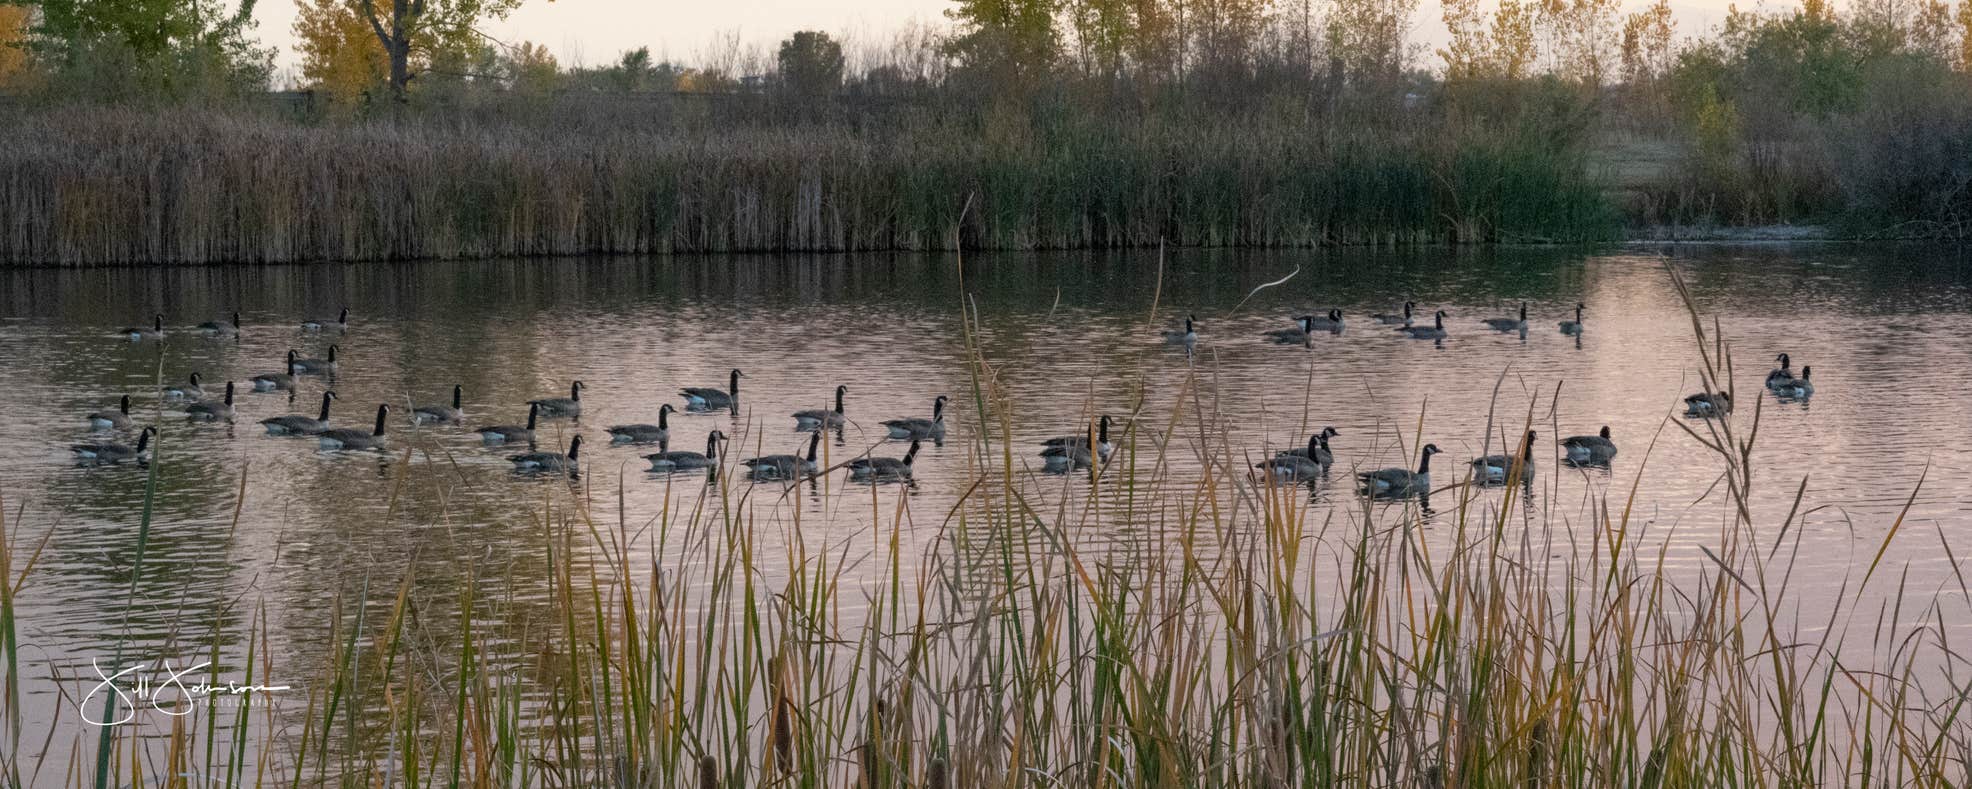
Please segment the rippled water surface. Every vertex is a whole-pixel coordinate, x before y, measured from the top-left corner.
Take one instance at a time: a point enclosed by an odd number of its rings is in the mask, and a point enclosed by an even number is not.
[[[553,480],[515,476],[505,456],[462,427],[411,427],[403,406],[444,401],[459,383],[469,425],[523,423],[527,399],[565,395],[572,380],[585,381],[582,418],[541,423],[542,450],[585,436],[580,493],[613,522],[648,523],[667,503],[703,495],[705,475],[649,475],[638,448],[608,446],[604,426],[652,421],[682,386],[724,386],[729,368],[745,370],[738,413],[676,414],[671,449],[702,450],[708,430],[725,431],[737,456],[799,450],[791,411],[825,407],[835,385],[847,385],[847,428],[824,443],[829,464],[866,451],[901,456],[877,422],[927,414],[934,396],[953,397],[949,440],[922,449],[912,487],[851,485],[841,471],[788,492],[776,485],[747,499],[752,518],[795,523],[810,549],[858,546],[907,499],[907,540],[923,551],[969,484],[981,414],[966,357],[964,307],[976,310],[979,349],[1011,407],[989,414],[1012,429],[1015,463],[1038,473],[1037,443],[1108,413],[1168,485],[1199,476],[1202,463],[1247,463],[1332,424],[1338,468],[1304,494],[1318,521],[1359,502],[1346,485],[1349,470],[1411,464],[1419,437],[1444,449],[1435,483],[1447,485],[1472,456],[1496,451],[1530,419],[1541,434],[1531,506],[1578,513],[1589,496],[1639,489],[1635,516],[1658,527],[1670,566],[1700,563],[1720,524],[1719,463],[1679,427],[1683,396],[1698,390],[1698,344],[1665,262],[1684,272],[1699,310],[1731,342],[1743,433],[1758,409],[1755,523],[1784,524],[1805,479],[1794,521],[1802,577],[1844,578],[1871,558],[1908,502],[1903,532],[1884,554],[1916,590],[1938,589],[1953,572],[1939,541],[1972,553],[1972,408],[1972,268],[1952,250],[1819,246],[1592,251],[1172,253],[976,256],[960,270],[951,256],[557,260],[0,272],[0,489],[17,558],[47,537],[18,605],[32,716],[57,723],[72,717],[49,672],[82,673],[129,628],[133,650],[211,644],[197,629],[231,630],[264,616],[270,647],[290,664],[307,665],[337,596],[387,597],[414,561],[424,590],[454,589],[468,577],[539,580],[550,572],[539,513]],[[139,466],[77,467],[70,444],[134,433],[91,435],[82,416],[132,394],[137,421],[163,427],[162,461],[136,616],[125,616],[147,475]],[[336,376],[303,378],[295,395],[241,392],[233,424],[190,424],[155,389],[200,371],[210,391],[279,368],[288,348],[318,357],[340,346]],[[340,394],[336,423],[367,428],[378,403],[394,404],[389,453],[322,453],[311,440],[264,436],[258,419],[313,410],[330,384]],[[1073,534],[1085,554],[1157,548],[1170,517],[1112,490],[1111,504]],[[1610,472],[1558,469],[1553,439],[1608,425],[1622,450]],[[1450,313],[1445,341],[1413,341],[1364,317],[1411,301]],[[1809,402],[1781,402],[1759,386],[1777,352],[1813,367],[1817,392]],[[1342,309],[1348,328],[1295,347],[1262,341],[1292,315]],[[1087,494],[1084,478],[1041,483],[1039,507],[1068,506]],[[163,342],[129,342],[112,333],[162,311],[169,329]],[[239,311],[246,329],[237,340],[203,338],[189,327]],[[1158,338],[1189,312],[1200,321],[1195,355]],[[517,618],[547,595],[547,583],[515,583],[505,611]],[[1509,315],[1524,300],[1531,316],[1525,335],[1487,331],[1479,319]],[[299,320],[351,308],[348,331],[302,334]],[[649,528],[636,540],[650,565],[675,548]],[[1577,339],[1556,329],[1583,302],[1589,329]],[[220,652],[236,661],[246,645],[226,642]],[[435,473],[399,475],[407,460]]]

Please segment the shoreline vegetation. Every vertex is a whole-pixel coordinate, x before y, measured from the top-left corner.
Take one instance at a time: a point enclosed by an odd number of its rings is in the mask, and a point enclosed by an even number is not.
[[[1690,237],[1789,235],[1751,228],[1818,228],[1820,238],[1961,240],[1972,225],[1972,17],[1936,3],[1736,11],[1713,30],[1681,31],[1663,2],[1626,15],[1608,0],[1442,6],[1448,45],[1427,54],[1407,34],[1415,0],[1248,1],[955,0],[948,27],[904,31],[892,42],[848,42],[810,30],[767,53],[729,42],[691,64],[658,61],[639,49],[601,66],[563,66],[534,44],[496,45],[428,20],[415,40],[379,42],[354,0],[301,3],[299,92],[269,93],[272,55],[220,12],[97,28],[67,0],[44,0],[17,21],[0,91],[0,264],[62,265],[361,260],[622,253],[1570,243]],[[511,10],[512,2],[457,5],[483,16]],[[182,26],[161,42],[126,32]]]
[[[1017,404],[996,383],[1008,363],[981,355],[968,320],[962,438],[969,477],[943,481],[969,492],[951,512],[913,512],[901,486],[872,488],[868,532],[827,540],[772,512],[772,488],[679,483],[660,512],[625,512],[607,486],[634,483],[605,468],[587,484],[544,484],[536,524],[548,571],[459,583],[455,557],[421,553],[400,578],[349,578],[306,644],[273,644],[264,600],[230,623],[179,622],[168,631],[234,645],[211,677],[293,682],[305,697],[273,707],[251,698],[145,739],[135,727],[80,727],[24,738],[74,737],[75,762],[48,764],[14,748],[0,766],[12,785],[240,784],[258,776],[294,786],[1333,786],[1948,786],[1962,779],[1972,736],[1953,638],[1963,579],[1931,594],[1881,559],[1891,540],[1946,540],[1944,532],[1871,522],[1847,578],[1795,578],[1800,522],[1753,523],[1754,496],[1801,497],[1790,479],[1757,494],[1751,465],[1759,409],[1691,424],[1672,416],[1656,439],[1627,451],[1604,492],[1557,500],[1559,469],[1532,488],[1484,491],[1452,481],[1431,492],[1440,514],[1427,526],[1416,502],[1338,506],[1326,520],[1312,517],[1306,488],[1254,480],[1249,449],[1228,445],[1201,368],[1171,405],[1126,419],[1114,460],[1087,476],[1033,477],[1015,471],[1005,442]],[[15,638],[61,536],[35,534],[14,504],[0,508],[0,630],[11,700],[39,669]],[[1654,441],[1690,439],[1712,448],[1720,482],[1673,524],[1648,517]],[[388,484],[397,491],[461,484],[445,460],[406,446]],[[1123,515],[1164,540],[1131,549],[1084,552],[1077,536]],[[1692,313],[1706,391],[1730,387],[1728,344]],[[1504,403],[1486,446],[1534,427],[1557,434],[1538,394],[1522,413]],[[133,598],[145,585],[144,536],[153,526],[147,493],[129,571]],[[1395,429],[1412,455],[1428,434],[1429,413]],[[1206,472],[1197,479],[1170,475],[1172,454],[1196,453]],[[1804,602],[1804,588],[1841,592]],[[173,461],[167,431],[158,462]]]

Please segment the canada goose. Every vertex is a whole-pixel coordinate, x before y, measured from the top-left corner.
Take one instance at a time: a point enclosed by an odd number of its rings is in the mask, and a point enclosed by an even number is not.
[[[541,416],[550,417],[560,417],[564,416],[579,417],[582,409],[581,392],[585,385],[582,381],[576,380],[571,384],[569,398],[546,398],[528,401],[532,405],[539,406]]]
[[[283,373],[266,373],[254,376],[251,380],[254,390],[258,392],[267,392],[292,390],[297,372],[297,354],[295,350],[288,349]]]
[[[237,336],[241,330],[241,319],[238,312],[234,312],[230,323],[222,321],[208,321],[200,324],[196,327],[201,333],[211,336]]]
[[[123,429],[129,427],[130,396],[122,395],[118,410],[103,410],[90,413],[86,418],[93,429],[98,430]]]
[[[1326,428],[1321,432],[1312,435],[1305,449],[1279,453],[1274,457],[1255,464],[1254,468],[1263,470],[1272,478],[1281,482],[1303,481],[1312,479],[1325,473],[1332,462],[1332,457],[1325,445],[1326,437],[1333,432],[1332,428]]]
[[[1346,327],[1340,309],[1331,309],[1324,317],[1306,316],[1302,318],[1304,328],[1310,333],[1318,331],[1340,332]]]
[[[914,439],[908,450],[901,459],[885,457],[868,457],[853,459],[846,464],[851,479],[870,481],[899,480],[906,481],[912,480],[912,467],[915,456],[921,448],[921,442]]]
[[[1379,313],[1369,316],[1385,325],[1410,325],[1413,320],[1413,313],[1416,303],[1410,300],[1403,303],[1401,314]]]
[[[1583,315],[1584,305],[1578,302],[1575,308],[1575,317],[1573,321],[1567,320],[1559,322],[1559,327],[1562,334],[1571,335],[1578,335],[1584,330]]]
[[[187,409],[187,418],[194,421],[232,421],[234,413],[235,384],[228,380],[222,404],[204,401],[191,404]]]
[[[716,466],[718,457],[718,446],[725,437],[720,431],[714,430],[708,435],[706,451],[702,454],[686,451],[666,451],[642,456],[651,463],[651,471],[660,472],[705,468]]]
[[[1419,326],[1409,325],[1397,327],[1397,331],[1404,332],[1414,339],[1444,339],[1447,335],[1444,325],[1444,319],[1449,316],[1445,311],[1439,310],[1434,315],[1434,322],[1432,326]]]
[[[1797,399],[1805,398],[1811,396],[1814,391],[1814,387],[1810,380],[1812,365],[1804,365],[1801,375],[1776,388],[1777,393],[1783,397]]]
[[[1527,327],[1527,304],[1523,301],[1520,306],[1517,318],[1491,318],[1483,321],[1487,326],[1496,331],[1509,332],[1524,331]]]
[[[1173,344],[1190,346],[1196,344],[1197,336],[1195,325],[1195,316],[1188,314],[1184,321],[1184,330],[1163,330],[1162,335],[1166,344]]]
[[[338,359],[339,345],[331,344],[328,348],[326,359],[312,358],[299,359],[294,362],[295,369],[299,372],[305,374],[333,374],[338,369]]]
[[[1793,380],[1794,376],[1791,367],[1790,355],[1782,353],[1777,356],[1778,368],[1770,371],[1765,380],[1765,385],[1771,389],[1777,389]]]
[[[106,442],[72,445],[71,450],[79,462],[97,464],[113,464],[132,459],[142,462],[149,461],[149,441],[156,432],[156,428],[147,426],[143,430],[135,447],[116,442]]]
[[[1072,470],[1081,470],[1089,468],[1094,462],[1086,444],[1065,444],[1045,447],[1039,454],[1043,459],[1043,470],[1049,473],[1062,473]]]
[[[1561,442],[1566,452],[1568,462],[1575,465],[1607,465],[1617,453],[1617,448],[1611,439],[1610,427],[1604,425],[1597,435],[1570,436]]]
[[[1111,416],[1105,414],[1100,417],[1098,425],[1098,432],[1095,443],[1098,457],[1106,462],[1114,449],[1110,439]],[[1059,448],[1078,447],[1086,450],[1090,444],[1090,438],[1086,435],[1066,436],[1047,439],[1042,445],[1047,448]]]
[[[493,444],[526,441],[530,442],[534,440],[540,408],[538,404],[530,403],[526,427],[510,426],[488,426],[479,428],[475,431],[480,435],[484,443]]]
[[[456,383],[452,393],[451,406],[446,406],[441,404],[427,405],[415,407],[412,413],[412,422],[418,424],[457,423],[464,416],[461,409],[463,386]]]
[[[329,429],[330,403],[338,397],[334,390],[324,391],[318,417],[311,418],[304,415],[285,415],[261,420],[259,424],[265,427],[268,435],[281,436],[309,436],[318,435]]]
[[[165,386],[162,393],[166,399],[175,400],[196,400],[204,398],[204,391],[201,385],[201,376],[198,372],[194,372],[189,375],[187,384]]]
[[[133,342],[147,340],[160,340],[164,337],[163,317],[160,313],[155,315],[152,326],[148,328],[140,327],[131,327],[118,330],[117,334],[125,336]]]
[[[1732,409],[1732,399],[1729,393],[1722,392],[1702,393],[1687,396],[1684,400],[1687,406],[1686,416],[1710,418],[1730,413]]]
[[[805,474],[814,474],[817,470],[818,449],[822,436],[821,431],[811,433],[805,457],[789,454],[779,454],[747,459],[740,463],[749,468],[756,478],[775,479],[793,479]]]
[[[930,438],[943,439],[945,432],[942,412],[948,399],[944,394],[935,398],[931,418],[904,418],[888,420],[881,423],[888,431],[888,438],[897,440]]]
[[[833,411],[813,409],[796,412],[792,415],[796,421],[795,430],[801,432],[840,428],[844,423],[844,397],[847,391],[846,385],[838,385],[835,390],[835,405]]]
[[[1428,494],[1430,487],[1429,465],[1432,457],[1442,451],[1433,444],[1428,444],[1422,449],[1420,464],[1415,472],[1402,468],[1388,468],[1357,474],[1361,492],[1374,497],[1399,497]]]
[[[567,472],[572,474],[579,469],[579,453],[583,438],[579,435],[571,438],[567,454],[552,452],[532,452],[510,456],[507,459],[514,464],[515,472]]]
[[[1302,316],[1295,319],[1295,326],[1290,328],[1271,330],[1264,334],[1272,342],[1280,344],[1304,344],[1308,342],[1313,332],[1311,324],[1313,316]]]
[[[1333,456],[1328,444],[1328,438],[1341,435],[1334,427],[1330,426],[1324,428],[1319,432],[1311,436],[1307,447],[1280,451],[1279,455],[1286,455],[1307,457],[1325,467],[1331,466],[1333,462]]]
[[[732,407],[737,401],[739,394],[739,380],[745,375],[738,369],[733,369],[730,374],[729,390],[724,391],[709,387],[690,387],[681,389],[681,393],[686,401],[687,410],[705,411]]]
[[[320,448],[326,450],[355,450],[380,449],[385,447],[386,420],[391,407],[387,404],[380,404],[377,413],[374,430],[368,433],[355,429],[335,429],[323,431],[318,437]]]
[[[1478,458],[1470,462],[1475,482],[1483,485],[1502,484],[1508,481],[1516,464],[1513,456],[1496,454]],[[1527,431],[1518,462],[1518,474],[1513,481],[1530,482],[1535,474],[1535,462],[1533,456],[1533,444],[1536,437],[1535,431]]]
[[[325,329],[333,329],[346,332],[348,320],[349,310],[346,306],[341,308],[339,315],[336,319],[314,318],[306,319],[301,324],[301,328],[305,331],[321,331]]]
[[[607,427],[606,431],[612,436],[612,443],[664,443],[669,441],[668,416],[675,410],[671,404],[661,404],[658,414],[658,422],[654,425],[640,423]]]

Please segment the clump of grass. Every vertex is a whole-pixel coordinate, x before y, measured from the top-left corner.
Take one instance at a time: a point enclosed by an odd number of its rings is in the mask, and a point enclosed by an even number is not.
[[[1715,450],[1726,485],[1716,533],[1700,538],[1704,564],[1675,570],[1671,535],[1632,514],[1648,495],[1649,448],[1602,494],[1572,509],[1552,501],[1524,508],[1520,488],[1494,494],[1455,483],[1433,493],[1437,516],[1426,522],[1419,502],[1335,507],[1318,520],[1302,489],[1256,482],[1195,377],[1166,412],[1141,407],[1119,439],[1117,459],[1086,476],[1036,479],[1019,471],[1006,436],[1014,405],[998,384],[1007,371],[968,342],[974,405],[963,436],[958,506],[926,514],[901,487],[854,488],[864,531],[828,542],[777,503],[778,487],[674,482],[656,513],[597,504],[609,472],[568,488],[546,487],[535,520],[549,573],[432,590],[411,571],[375,600],[361,587],[321,624],[319,665],[266,665],[266,626],[255,624],[262,675],[309,669],[305,704],[262,711],[280,723],[155,742],[109,730],[108,783],[141,783],[153,764],[188,765],[203,741],[205,775],[292,785],[716,786],[1253,785],[1598,786],[1951,784],[1963,780],[1969,727],[1944,608],[1883,580],[1891,570],[1870,562],[1804,624],[1794,523],[1754,524],[1749,457],[1758,431],[1758,409],[1686,430]],[[1730,380],[1730,347],[1695,318],[1708,389]],[[445,469],[406,450],[393,491]],[[17,529],[0,542],[0,571],[15,566]],[[1499,431],[1514,436],[1536,421],[1531,408]],[[1120,528],[1143,539],[1113,544],[1092,537]],[[1170,470],[1182,454],[1205,470],[1195,476]],[[11,575],[3,623],[24,580]],[[65,770],[69,784],[100,776]]]

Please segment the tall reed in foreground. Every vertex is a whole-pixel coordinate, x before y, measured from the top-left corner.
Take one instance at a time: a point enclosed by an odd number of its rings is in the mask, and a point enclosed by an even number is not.
[[[1632,515],[1649,493],[1649,447],[1628,450],[1610,490],[1571,511],[1528,488],[1488,493],[1454,483],[1433,492],[1429,521],[1420,502],[1342,506],[1316,521],[1301,488],[1261,484],[1246,474],[1251,458],[1227,440],[1199,368],[1168,412],[1139,409],[1120,438],[1117,459],[1089,475],[1036,479],[1018,471],[1000,365],[970,345],[974,408],[963,438],[967,475],[930,482],[964,491],[950,512],[921,512],[899,487],[852,488],[869,531],[829,542],[807,532],[798,509],[778,508],[779,486],[673,484],[658,512],[633,513],[603,485],[545,486],[535,525],[552,570],[545,579],[421,594],[412,574],[375,599],[361,588],[322,623],[320,664],[258,669],[308,672],[305,702],[272,711],[279,728],[197,732],[141,743],[112,730],[107,775],[41,770],[31,756],[12,758],[10,770],[82,782],[322,786],[1137,786],[1428,786],[1953,785],[1966,780],[1966,692],[1950,642],[1965,626],[1944,603],[1885,586],[1890,567],[1859,566],[1829,610],[1800,625],[1795,523],[1753,523],[1751,457],[1759,412],[1683,429],[1714,448],[1726,484],[1715,532],[1691,545]],[[1729,347],[1695,317],[1708,389],[1731,380]],[[390,495],[446,469],[406,451]],[[547,616],[519,616],[521,596],[548,599]],[[0,542],[3,570],[22,544],[18,526]],[[1499,425],[1510,436],[1535,424],[1533,409]],[[1206,470],[1193,476],[1170,470],[1182,454]],[[1402,438],[1411,455],[1429,413]],[[1124,529],[1141,537],[1127,544],[1102,539]],[[1899,520],[1881,540],[1903,539]]]

